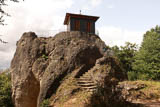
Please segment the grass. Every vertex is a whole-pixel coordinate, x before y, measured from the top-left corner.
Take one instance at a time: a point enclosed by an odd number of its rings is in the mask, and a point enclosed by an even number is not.
[[[69,99],[71,98],[72,94],[72,92],[73,90],[78,88],[77,84],[76,86],[76,82],[75,78],[72,77],[71,74],[67,75],[61,82],[61,85],[60,86],[57,90],[56,95],[51,98],[53,99],[57,98],[57,102],[55,102],[60,104],[59,106],[61,107],[60,105],[62,105]]]

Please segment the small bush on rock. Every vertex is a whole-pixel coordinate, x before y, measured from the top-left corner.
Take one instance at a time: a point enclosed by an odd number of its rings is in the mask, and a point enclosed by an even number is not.
[[[44,99],[40,107],[49,107],[49,103],[50,103],[49,99],[45,99],[45,101]]]

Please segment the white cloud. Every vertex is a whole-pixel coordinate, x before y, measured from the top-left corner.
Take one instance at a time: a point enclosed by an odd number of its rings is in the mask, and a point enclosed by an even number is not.
[[[91,5],[91,6],[95,7],[101,4],[102,2],[102,0],[89,0]]]
[[[100,5],[103,1],[104,0],[89,0],[85,1],[85,4],[82,4],[82,9],[86,11],[89,11]]]
[[[5,26],[0,26],[0,34],[5,35],[0,37],[1,38],[5,41],[10,42],[7,44],[1,44],[0,42],[0,69],[6,67],[8,67],[16,48],[16,43],[22,35],[24,32],[33,31],[34,31],[39,34],[48,34],[48,30],[51,37],[55,33],[59,31],[59,29],[63,28],[64,15],[65,15],[66,10],[71,8],[76,0],[25,0],[24,2],[16,3],[11,3],[6,7],[6,11],[13,17],[7,17],[6,23],[9,25]],[[132,31],[118,27],[110,26],[104,26],[98,28],[100,36],[106,43],[113,46],[114,45],[124,45],[125,41],[134,42],[140,44],[141,41],[143,36],[142,37],[143,33],[144,32]],[[94,9],[99,6],[101,5],[104,0],[82,0],[80,4],[77,5],[77,8],[81,7],[85,8],[89,10]],[[113,8],[116,6],[112,5],[108,5],[108,8]],[[85,9],[81,11],[85,11]]]
[[[13,58],[14,52],[14,51],[9,49],[6,53],[6,51],[4,52],[0,51],[0,69],[4,69],[9,66],[9,64],[12,58]],[[9,50],[10,50],[10,51],[9,52]]]
[[[113,5],[108,5],[107,8],[112,9],[116,7]]]
[[[137,31],[133,31],[125,29],[119,28],[121,27],[108,26],[104,26],[99,28],[98,27],[99,35],[104,42],[108,45],[112,46],[116,45],[121,46],[125,44],[125,42],[129,42],[139,44],[139,45],[141,44],[144,32]]]
[[[58,30],[59,29],[63,27],[63,22],[64,18],[65,10],[71,7],[73,3],[73,0],[25,0],[24,2],[16,3],[10,2],[8,7],[7,5],[5,8],[5,10],[13,17],[10,17],[6,18],[6,23],[9,25],[5,26],[0,26],[0,34],[5,36],[1,36],[1,38],[5,41],[10,42],[7,44],[1,44],[0,42],[0,68],[7,66],[8,67],[11,60],[15,51],[16,45],[16,41],[18,41],[21,36],[24,32],[33,31],[37,33],[41,33],[38,31],[42,31],[44,33],[43,34],[51,30],[56,30],[56,32],[52,32],[52,33],[56,33]]]

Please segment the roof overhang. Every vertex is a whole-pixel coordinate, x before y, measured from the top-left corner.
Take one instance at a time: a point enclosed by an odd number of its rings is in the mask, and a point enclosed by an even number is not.
[[[79,18],[83,19],[87,19],[95,21],[96,21],[100,18],[97,16],[92,16],[79,14],[67,13],[66,14],[64,22],[64,25],[68,25],[68,23],[70,19],[70,17]]]

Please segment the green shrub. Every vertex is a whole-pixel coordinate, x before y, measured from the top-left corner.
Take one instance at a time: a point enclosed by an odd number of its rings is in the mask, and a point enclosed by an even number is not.
[[[150,74],[152,73],[139,72],[135,72],[131,71],[129,72],[128,73],[128,80],[132,81],[137,80],[155,80],[153,79],[157,78],[158,73],[156,76],[156,73]]]
[[[137,73],[132,71],[128,71],[130,72],[127,72],[128,78],[128,80],[133,81],[133,80],[137,80]]]
[[[50,103],[49,99],[45,99],[45,101],[44,99],[40,107],[49,107],[49,103]]]
[[[0,107],[13,107],[13,105],[11,95],[12,95],[11,90],[11,77],[9,72],[5,72],[1,74],[0,75]]]
[[[137,75],[137,79],[140,80],[150,80],[150,75],[146,73],[144,73],[138,72]]]
[[[121,47],[115,46],[113,46],[112,49],[116,56],[119,60],[121,64],[121,65],[124,69],[126,72],[133,71],[132,64],[135,60],[134,56],[135,56],[137,52],[138,46],[137,44],[129,43],[131,42],[127,42],[126,41],[125,46],[119,46]]]
[[[43,58],[46,60],[48,59],[48,56],[45,54],[43,54],[42,57]]]

